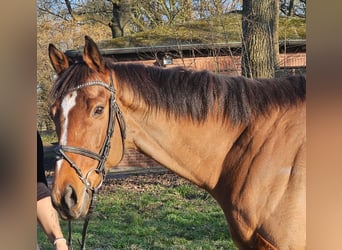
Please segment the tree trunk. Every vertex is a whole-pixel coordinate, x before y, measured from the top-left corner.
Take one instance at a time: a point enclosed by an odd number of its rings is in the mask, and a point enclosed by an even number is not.
[[[288,16],[294,16],[294,0],[290,0],[289,3],[288,12]]]
[[[275,76],[275,71],[279,61],[279,48],[278,33],[279,11],[279,0],[262,0],[258,1],[248,0],[243,0],[242,31],[242,75],[252,78],[271,78]]]
[[[112,13],[112,18],[109,24],[108,24],[111,29],[112,33],[112,38],[120,37],[124,36],[124,28],[131,19],[131,10],[132,0],[111,0],[112,6],[113,4]]]
[[[120,20],[121,18],[121,8],[119,4],[112,2],[113,6],[112,13],[113,15],[111,20],[109,24],[110,29],[111,27],[112,34],[112,38],[121,37],[123,36],[123,29],[121,26]]]

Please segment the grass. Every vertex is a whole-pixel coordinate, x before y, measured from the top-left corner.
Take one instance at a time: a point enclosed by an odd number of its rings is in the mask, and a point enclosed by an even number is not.
[[[86,245],[88,249],[199,249],[236,249],[230,237],[225,218],[221,209],[211,196],[189,183],[185,183],[172,188],[157,184],[150,185],[147,191],[139,191],[129,190],[121,186],[116,187],[114,191],[104,191],[99,197],[95,212],[89,223]],[[39,227],[37,228],[37,236],[41,249],[53,249],[51,245]],[[73,221],[73,241],[76,245],[77,239],[81,239],[82,221]],[[67,223],[62,221],[63,233],[67,236]]]

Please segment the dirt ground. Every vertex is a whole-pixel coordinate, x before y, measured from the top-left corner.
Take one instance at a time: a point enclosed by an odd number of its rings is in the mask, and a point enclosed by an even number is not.
[[[176,187],[190,182],[182,178],[168,170],[163,168],[145,168],[133,167],[131,168],[123,169],[108,173],[102,186],[100,190],[101,193],[109,193],[115,191],[115,189],[119,187],[129,191],[141,192],[148,191],[154,187],[152,186],[158,185],[166,187]],[[47,178],[50,188],[53,180],[54,170],[47,170],[46,173]]]
[[[123,188],[128,191],[143,192],[148,191],[154,187],[152,186],[158,185],[166,187],[176,187],[183,184],[190,182],[170,172],[165,173],[158,173],[136,174],[132,174],[124,176],[109,176],[104,182],[101,192],[107,193],[112,191],[119,187]]]

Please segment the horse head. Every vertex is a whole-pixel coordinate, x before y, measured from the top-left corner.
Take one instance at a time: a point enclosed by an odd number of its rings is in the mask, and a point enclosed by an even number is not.
[[[80,62],[71,63],[67,56],[53,45],[49,44],[49,55],[51,63],[57,74],[57,78],[51,91],[52,103],[50,111],[55,125],[58,138],[58,145],[56,149],[57,157],[54,180],[52,190],[52,201],[64,219],[75,219],[86,215],[90,207],[93,195],[101,186],[105,176],[110,167],[117,164],[122,158],[124,148],[123,144],[124,138],[124,120],[120,109],[116,101],[116,96],[113,73],[106,65],[104,58],[102,57],[96,44],[90,37],[86,36],[83,57]],[[119,126],[115,126],[118,122]]]

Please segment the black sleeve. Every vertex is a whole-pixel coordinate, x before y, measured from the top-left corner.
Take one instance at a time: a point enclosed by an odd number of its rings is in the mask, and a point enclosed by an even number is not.
[[[40,182],[44,183],[47,187],[47,182],[45,174],[44,163],[44,154],[42,141],[40,135],[38,131],[37,132],[37,183]]]
[[[37,201],[38,201],[43,198],[50,196],[50,190],[46,184],[41,182],[37,182]]]

